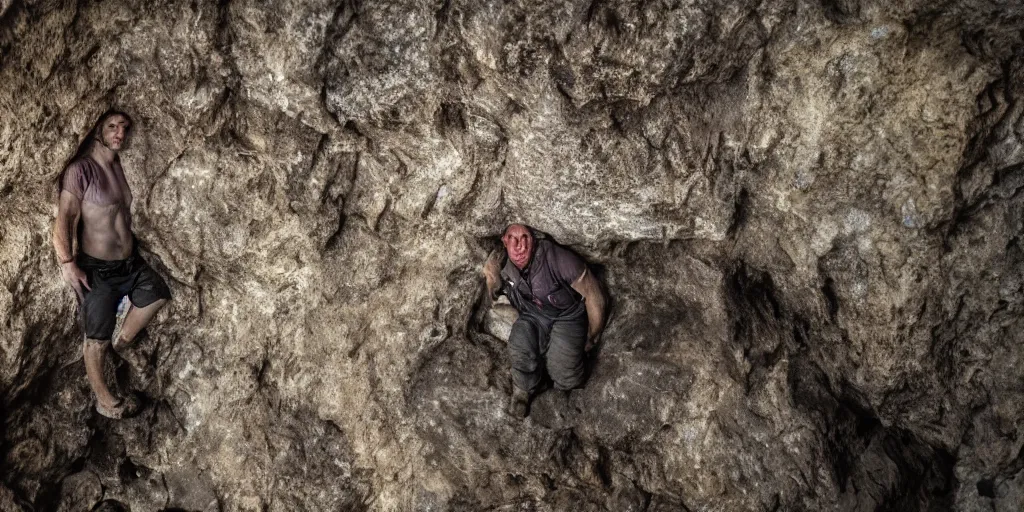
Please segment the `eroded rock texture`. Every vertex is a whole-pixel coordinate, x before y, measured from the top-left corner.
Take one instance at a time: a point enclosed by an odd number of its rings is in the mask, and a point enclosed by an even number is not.
[[[364,510],[375,511],[1020,510],[1024,501],[1024,380],[1024,241],[1023,8],[1013,1],[708,0],[642,2],[533,0],[404,2],[319,0],[191,2],[3,0],[0,4],[0,389],[0,510]],[[62,287],[48,238],[55,213],[53,179],[97,114],[113,104],[134,114],[138,133],[123,157],[135,195],[136,230],[151,263],[166,275],[176,297],[142,343],[159,370],[152,382],[136,382],[151,402],[137,418],[115,423],[95,415],[85,381],[73,295]],[[566,398],[544,393],[525,422],[502,414],[509,387],[501,314],[482,310],[478,267],[508,221],[528,222],[588,256],[607,285],[614,309],[587,386]]]

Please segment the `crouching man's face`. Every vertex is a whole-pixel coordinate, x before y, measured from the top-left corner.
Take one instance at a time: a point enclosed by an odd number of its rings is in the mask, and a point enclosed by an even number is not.
[[[504,245],[510,259],[516,267],[523,269],[528,265],[532,257],[534,246],[534,240],[529,230],[525,226],[518,224],[512,224],[507,229],[502,239]]]

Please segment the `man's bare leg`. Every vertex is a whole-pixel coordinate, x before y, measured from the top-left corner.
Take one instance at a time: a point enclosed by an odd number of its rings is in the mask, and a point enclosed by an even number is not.
[[[100,405],[107,410],[112,410],[119,404],[119,400],[112,394],[105,381],[104,376],[104,359],[107,349],[110,344],[109,340],[86,339],[83,348],[86,370],[89,383]]]
[[[114,419],[120,419],[132,415],[137,411],[138,403],[132,394],[119,399],[111,392],[104,379],[104,364],[107,349],[111,343],[107,340],[86,339],[83,349],[88,381],[97,399],[97,410],[101,415]]]
[[[168,299],[159,299],[151,304],[141,308],[132,305],[122,324],[115,349],[121,349],[130,345],[141,330],[147,326],[159,311],[162,308],[167,304]]]
[[[149,379],[148,362],[142,354],[129,348],[141,330],[147,326],[157,313],[168,301],[163,298],[151,304],[141,308],[131,306],[122,324],[117,340],[114,344],[115,351],[128,362],[131,367],[145,380]]]

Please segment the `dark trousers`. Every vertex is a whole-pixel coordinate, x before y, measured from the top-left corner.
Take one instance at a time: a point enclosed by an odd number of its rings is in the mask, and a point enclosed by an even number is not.
[[[585,348],[588,330],[588,322],[584,302],[580,301],[577,305],[556,315],[545,314],[537,308],[528,307],[519,313],[519,317],[512,327],[508,343],[514,384],[519,388],[533,394],[542,382],[545,367],[556,389],[565,390],[576,388],[583,384],[585,373],[584,368]]]

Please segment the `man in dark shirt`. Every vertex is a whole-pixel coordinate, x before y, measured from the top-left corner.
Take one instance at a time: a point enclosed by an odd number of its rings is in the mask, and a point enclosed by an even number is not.
[[[502,237],[507,260],[502,267],[500,253],[491,253],[483,269],[488,292],[493,300],[500,293],[504,293],[520,313],[508,337],[514,389],[508,412],[518,417],[526,416],[530,399],[540,386],[545,367],[556,389],[566,391],[579,387],[584,381],[584,354],[603,328],[605,299],[598,282],[581,259],[572,251],[538,235],[533,229],[521,224],[511,224]]]
[[[87,378],[97,398],[97,409],[104,417],[119,418],[131,414],[136,407],[133,397],[116,398],[104,381],[103,363],[115,328],[118,303],[127,295],[132,305],[123,322],[114,348],[136,369],[143,369],[148,364],[141,355],[126,348],[171,297],[166,282],[140,257],[131,227],[131,204],[133,198],[117,155],[130,138],[131,120],[124,112],[108,111],[102,115],[58,178],[59,204],[53,235],[53,242],[65,281],[79,297],[80,312],[86,339],[83,347]]]

